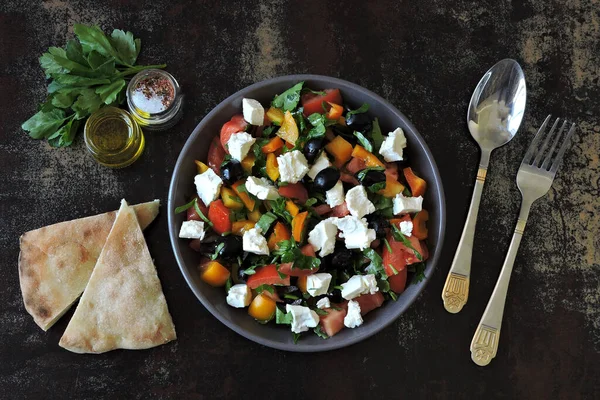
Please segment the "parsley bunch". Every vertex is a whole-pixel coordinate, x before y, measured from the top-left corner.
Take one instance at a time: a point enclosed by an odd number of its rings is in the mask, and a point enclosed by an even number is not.
[[[62,147],[71,145],[80,125],[91,113],[106,105],[119,105],[125,100],[126,77],[148,68],[164,68],[166,64],[145,66],[134,66],[141,48],[141,40],[134,38],[131,32],[115,29],[109,38],[99,27],[74,24],[74,32],[78,40],[69,40],[64,48],[51,47],[40,58],[40,64],[50,82],[47,89],[49,95],[37,113],[22,124],[22,128],[34,139],[47,139],[49,144],[54,147]]]

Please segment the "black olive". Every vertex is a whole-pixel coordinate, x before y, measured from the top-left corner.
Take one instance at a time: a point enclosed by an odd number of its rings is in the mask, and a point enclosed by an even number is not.
[[[330,127],[332,131],[336,136],[340,136],[354,146],[357,142],[357,138],[353,133],[354,130],[347,127],[335,125]]]
[[[329,190],[335,186],[337,182],[340,178],[340,171],[332,167],[328,167],[319,172],[315,177],[314,182],[314,187],[322,191],[326,191]]]
[[[342,270],[353,265],[353,258],[354,256],[352,251],[343,247],[336,247],[335,251],[331,260],[331,268]]]
[[[334,289],[327,297],[329,298],[331,303],[341,303],[345,300],[342,297],[341,292],[342,291],[338,289]]]
[[[226,184],[230,185],[234,183],[243,178],[244,174],[244,171],[242,167],[241,163],[236,160],[231,159],[225,163],[221,167],[221,173],[223,180]]]
[[[363,186],[368,187],[378,183],[385,182],[387,177],[383,171],[373,170],[369,170],[364,173],[357,173],[357,176]]]
[[[227,259],[235,259],[243,254],[243,244],[241,236],[229,235],[223,237],[219,237],[216,242],[216,248],[221,248],[218,252],[218,258]]]
[[[346,125],[356,131],[359,131],[365,133],[370,133],[372,126],[372,119],[365,113],[359,113],[347,115],[346,120]]]
[[[368,228],[375,230],[377,238],[384,238],[387,233],[387,229],[391,227],[388,219],[379,215],[374,214],[370,214],[367,218],[368,222]]]
[[[298,287],[294,286],[275,286],[278,296],[282,299],[284,303],[289,304],[296,305],[301,303],[303,298],[302,294]]]
[[[310,140],[306,142],[303,149],[303,153],[309,163],[314,163],[323,147],[324,139],[322,138],[316,138]]]

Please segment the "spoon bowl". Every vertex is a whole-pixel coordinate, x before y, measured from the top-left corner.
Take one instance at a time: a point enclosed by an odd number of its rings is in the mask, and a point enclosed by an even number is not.
[[[511,59],[505,59],[498,62],[486,72],[474,90],[469,106],[467,116],[467,122],[471,134],[481,148],[482,152],[491,151],[509,142],[516,134],[523,118],[526,100],[526,92],[525,77],[522,69],[516,61]]]

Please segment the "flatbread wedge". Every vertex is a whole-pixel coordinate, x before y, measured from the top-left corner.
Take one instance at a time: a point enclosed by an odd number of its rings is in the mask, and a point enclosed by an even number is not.
[[[117,215],[117,210],[103,214],[55,224],[24,233],[20,238],[20,251],[18,264],[20,283],[25,309],[45,332],[65,313],[83,292]],[[155,200],[133,206],[142,229],[149,225],[158,215],[160,200]]]
[[[125,349],[144,349],[157,346],[176,339],[175,329],[167,305],[156,270],[134,211],[123,200],[116,219],[77,307],[59,343],[61,347],[76,353],[101,353],[120,348]]]

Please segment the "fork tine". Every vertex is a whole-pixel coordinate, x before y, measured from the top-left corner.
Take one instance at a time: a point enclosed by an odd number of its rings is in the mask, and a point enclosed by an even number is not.
[[[564,141],[558,152],[558,153],[551,167],[550,172],[554,174],[556,173],[560,165],[561,160],[563,156],[566,151],[567,147],[572,136],[575,131],[576,126],[574,122],[566,136]]]
[[[554,133],[559,122],[560,118],[557,118],[554,123],[550,131],[546,136],[541,148],[538,149],[535,159],[531,164],[531,165],[535,166],[539,165],[542,158],[550,140]]]
[[[540,168],[546,170],[547,170],[551,162],[555,149],[561,138],[563,132],[567,124],[567,120],[564,120],[563,124],[562,124],[560,129],[556,135],[556,137],[543,163]]]
[[[534,154],[537,147],[538,142],[540,141],[544,131],[552,115],[548,115],[539,129],[529,147],[523,159],[522,164],[529,164]]]

